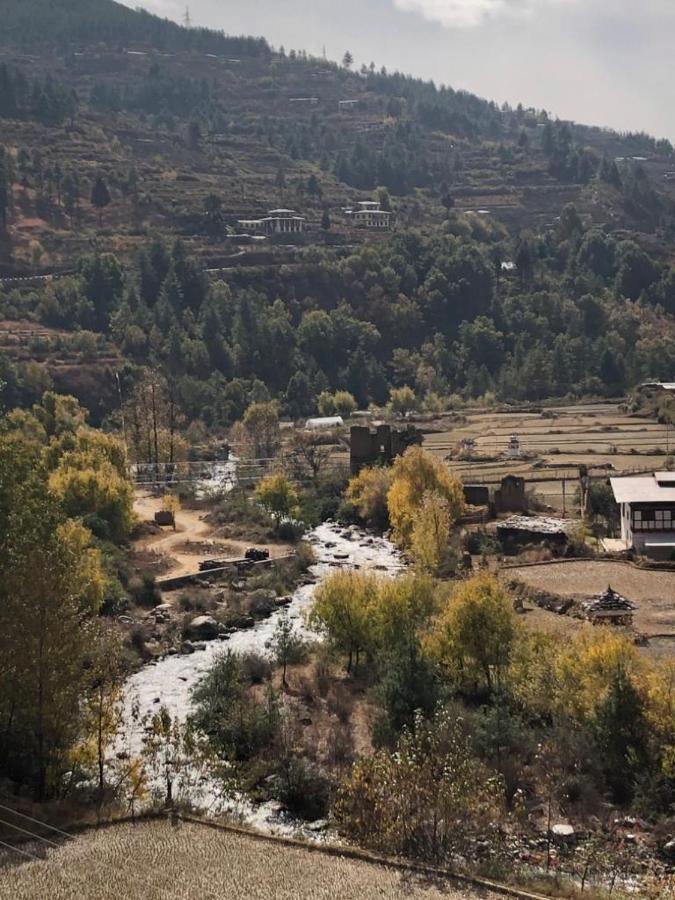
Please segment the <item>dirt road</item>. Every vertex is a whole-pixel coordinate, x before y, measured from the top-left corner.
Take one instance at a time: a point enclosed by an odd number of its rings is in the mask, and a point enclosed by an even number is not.
[[[191,509],[180,509],[176,516],[176,530],[165,528],[162,533],[141,538],[134,546],[139,550],[148,550],[162,555],[170,565],[166,573],[176,577],[198,571],[200,562],[215,556],[221,558],[241,558],[249,547],[260,547],[269,551],[271,557],[275,558],[286,555],[291,548],[286,544],[259,544],[229,539],[219,540],[215,529],[206,519],[207,512]],[[162,497],[157,497],[146,491],[136,491],[134,509],[140,521],[154,521],[154,514],[162,508]]]

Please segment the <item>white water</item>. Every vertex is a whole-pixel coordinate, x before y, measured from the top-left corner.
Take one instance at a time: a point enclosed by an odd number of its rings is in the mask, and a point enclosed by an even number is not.
[[[187,655],[168,656],[158,662],[147,665],[129,678],[125,687],[123,732],[125,736],[124,750],[139,755],[143,747],[143,718],[156,712],[164,705],[171,716],[185,722],[191,710],[191,691],[212,664],[217,655],[229,650],[240,653],[252,651],[262,654],[268,654],[267,646],[284,611],[280,610],[250,629],[233,633],[227,641],[212,641],[206,644],[206,649]],[[402,571],[404,564],[396,548],[387,540],[371,536],[356,528],[345,529],[332,523],[324,523],[307,536],[316,556],[316,562],[309,571],[318,583],[336,568],[361,569],[392,576]],[[296,826],[285,826],[278,817],[275,803],[255,808],[243,801],[237,810],[249,824],[269,830],[292,832]],[[308,631],[303,614],[309,609],[317,584],[306,584],[297,588],[286,611],[299,633],[316,640],[321,636]],[[202,779],[196,794],[193,786],[191,800],[211,811],[232,808],[231,802],[224,804],[219,800],[217,784],[207,777]]]

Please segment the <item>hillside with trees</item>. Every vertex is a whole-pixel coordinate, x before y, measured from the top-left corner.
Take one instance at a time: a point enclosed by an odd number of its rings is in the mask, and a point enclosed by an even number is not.
[[[392,390],[411,388],[415,405],[431,407],[452,393],[510,401],[585,394],[617,394],[644,379],[673,377],[673,217],[672,146],[644,135],[622,135],[553,119],[542,111],[503,107],[462,92],[370,66],[354,71],[348,52],[340,65],[254,40],[188,29],[108,1],[17,4],[3,0],[3,57],[0,63],[0,276],[0,318],[43,334],[30,348],[0,336],[5,403],[34,402],[51,385],[82,398],[101,422],[119,401],[110,371],[122,372],[124,390],[131,390],[144,365],[161,368],[186,422],[199,417],[207,427],[228,426],[240,416],[250,394],[275,400],[293,418],[313,413],[322,393],[344,388],[362,405],[386,403]],[[256,241],[241,236],[238,220],[290,205],[306,218],[305,234]],[[374,196],[396,216],[394,234],[354,228],[343,207]],[[55,271],[52,282],[11,279]]]

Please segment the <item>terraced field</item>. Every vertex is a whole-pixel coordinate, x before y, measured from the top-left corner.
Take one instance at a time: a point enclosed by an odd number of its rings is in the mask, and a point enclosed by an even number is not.
[[[593,477],[602,478],[614,473],[649,472],[664,467],[666,459],[675,452],[675,432],[654,420],[623,413],[614,402],[547,408],[544,414],[537,412],[505,412],[468,410],[465,421],[425,436],[424,448],[448,460],[452,469],[467,483],[498,483],[505,474],[522,475],[542,501],[560,511],[563,507],[563,479],[565,483],[565,505],[568,513],[574,511],[574,497],[578,482],[578,468],[581,463],[588,466]],[[476,440],[473,461],[452,459],[453,450],[465,439]],[[511,434],[518,434],[522,459],[508,459],[507,450]],[[608,473],[606,466],[614,467]]]
[[[37,859],[0,872],[0,900],[161,900],[313,900],[479,900],[498,900],[495,893],[465,889],[446,880],[432,881],[372,863],[357,861],[217,831],[189,823],[173,829],[165,821],[135,825],[122,825],[87,834],[58,849],[51,849],[45,859]]]

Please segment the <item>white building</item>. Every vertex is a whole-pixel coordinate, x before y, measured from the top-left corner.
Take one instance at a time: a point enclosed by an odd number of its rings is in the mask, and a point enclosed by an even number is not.
[[[632,549],[648,556],[669,557],[675,550],[675,472],[658,472],[650,476],[618,477],[610,479],[615,499],[620,508],[621,528],[621,541],[626,549]]]
[[[378,201],[359,201],[355,209],[347,209],[346,213],[357,227],[361,227],[385,230],[391,229],[394,214],[390,211],[382,210],[381,205]]]
[[[266,235],[294,233],[302,233],[305,228],[305,218],[296,214],[295,210],[285,209],[276,209],[268,212],[267,216],[259,219],[238,220],[238,225],[247,232]]]

